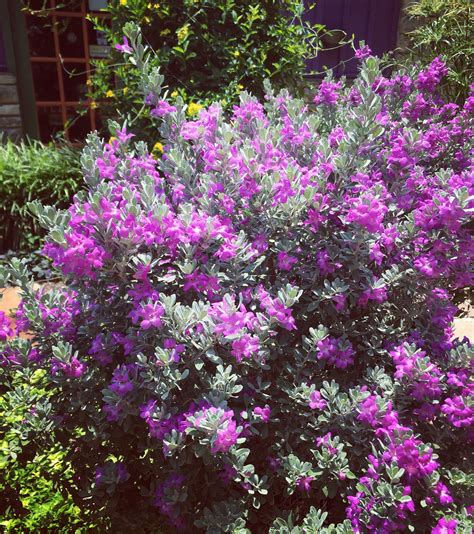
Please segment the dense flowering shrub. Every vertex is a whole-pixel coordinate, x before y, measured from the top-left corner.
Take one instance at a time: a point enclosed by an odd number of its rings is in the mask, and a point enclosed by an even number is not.
[[[438,60],[422,73],[382,75],[378,59],[369,57],[351,88],[327,79],[317,92],[314,107],[270,89],[263,104],[245,93],[228,119],[216,103],[189,121],[183,104],[170,105],[160,99],[160,74],[147,71],[140,48],[132,41],[124,52],[143,68],[146,100],[162,119],[163,157],[157,162],[126,128],[114,125],[114,139],[107,143],[92,134],[81,158],[89,191],[78,194],[67,213],[34,206],[40,221],[51,229],[45,250],[65,276],[64,287],[46,292],[32,290],[23,266],[16,261],[3,276],[24,287],[16,328],[30,337],[3,343],[2,368],[46,369],[49,408],[36,415],[50,422],[52,438],[64,445],[74,468],[78,504],[101,511],[118,531],[251,532],[470,532],[473,404],[470,343],[453,339],[451,293],[472,283],[473,242],[468,230],[473,190],[471,151],[473,98],[462,108],[439,101],[435,90],[445,68]],[[3,339],[11,328],[2,317]]]

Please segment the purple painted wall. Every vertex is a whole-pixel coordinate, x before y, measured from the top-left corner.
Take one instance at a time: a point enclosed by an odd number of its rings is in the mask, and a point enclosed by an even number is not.
[[[356,45],[362,40],[372,49],[373,53],[379,56],[386,52],[395,48],[397,41],[397,31],[401,5],[401,0],[307,0],[308,10],[306,19],[311,22],[324,24],[328,29],[342,29],[350,36],[355,35],[354,41]],[[352,78],[356,75],[358,63],[353,57],[354,52],[349,45],[344,47],[322,52],[315,59],[308,61],[307,68],[308,72],[314,71],[318,72],[322,71],[324,66],[334,69],[334,74],[338,76],[345,75]],[[316,7],[310,8],[314,3]]]

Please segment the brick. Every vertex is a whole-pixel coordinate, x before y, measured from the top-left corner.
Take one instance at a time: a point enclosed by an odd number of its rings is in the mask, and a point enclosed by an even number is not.
[[[0,116],[4,116],[15,115],[17,116],[20,115],[20,106],[17,104],[7,104],[5,105],[0,105]]]
[[[16,85],[0,85],[0,105],[5,104],[14,104],[18,103],[18,94],[17,90]]]

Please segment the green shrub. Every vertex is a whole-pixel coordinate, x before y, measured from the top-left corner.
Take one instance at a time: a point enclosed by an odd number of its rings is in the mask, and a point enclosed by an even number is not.
[[[79,162],[79,151],[67,145],[57,146],[51,144],[45,145],[37,141],[23,142],[17,145],[10,140],[0,144],[0,252],[11,250],[30,250],[37,247],[41,240],[41,231],[28,212],[27,203],[33,200],[38,200],[48,205],[64,208],[70,204],[73,196],[80,188],[81,178]]]
[[[302,20],[305,9],[303,0],[265,0],[258,2],[247,0],[164,0],[159,2],[147,0],[111,0],[106,10],[112,15],[113,25],[109,28],[102,18],[95,20],[96,27],[104,31],[111,45],[122,43],[125,22],[135,22],[141,26],[145,41],[154,49],[153,65],[159,67],[174,98],[179,96],[192,105],[187,109],[191,117],[198,112],[200,105],[218,101],[226,108],[238,102],[239,94],[244,88],[259,97],[263,97],[263,80],[270,78],[274,87],[289,86],[293,88],[300,86],[305,70],[305,59],[316,54],[320,46],[320,38],[323,27],[319,25],[312,26]],[[90,96],[95,101],[101,101],[100,107],[105,115],[113,115],[118,109],[124,117],[134,117],[134,131],[142,132],[142,138],[149,138],[157,129],[149,122],[149,111],[145,108],[137,90],[140,77],[140,71],[131,64],[125,64],[118,50],[113,48],[109,59],[96,61],[96,71],[90,87]]]
[[[45,377],[41,370],[31,373],[13,373],[5,383],[2,379],[2,389],[0,396],[0,525],[2,532],[16,534],[46,532],[73,532],[77,534],[88,532],[92,525],[85,522],[79,508],[74,502],[66,487],[74,485],[72,469],[66,458],[66,452],[59,443],[36,454],[34,448],[31,430],[25,426],[26,421],[34,421],[36,414],[48,409],[47,391],[42,387]],[[61,481],[61,489],[57,482]],[[42,429],[47,432],[47,428]]]
[[[425,64],[429,64],[435,56],[442,55],[448,67],[448,73],[440,88],[443,96],[452,101],[463,102],[469,96],[469,87],[472,82],[472,74],[474,66],[474,26],[472,0],[418,0],[407,7],[406,12],[412,19],[416,29],[407,33],[410,49],[406,58],[410,61],[414,57]]]

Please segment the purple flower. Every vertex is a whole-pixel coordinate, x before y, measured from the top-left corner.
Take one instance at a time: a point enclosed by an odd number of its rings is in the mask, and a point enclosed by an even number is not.
[[[271,408],[267,405],[264,407],[255,407],[253,410],[254,415],[255,415],[261,418],[263,422],[268,422],[270,419],[271,412]]]
[[[338,101],[338,92],[342,86],[341,82],[335,82],[323,80],[318,88],[318,92],[314,98],[314,104],[325,104],[329,106],[335,106]]]
[[[428,92],[433,92],[439,84],[441,80],[448,72],[446,64],[437,56],[432,62],[426,70],[421,72],[418,76],[417,81],[417,85],[418,89],[427,91]]]
[[[218,452],[225,452],[229,450],[231,446],[235,444],[237,440],[239,434],[236,430],[237,426],[236,422],[233,420],[228,420],[224,428],[217,431],[217,434],[212,446],[211,451],[214,454]]]
[[[260,348],[260,340],[256,336],[252,336],[248,334],[243,334],[240,338],[233,341],[231,353],[236,358],[238,362],[241,362],[243,358],[250,358],[254,354],[258,352]]]
[[[320,392],[318,391],[314,391],[310,393],[309,403],[309,407],[312,409],[318,409],[322,410],[326,408],[327,404],[327,403],[322,397]]]
[[[152,116],[161,118],[171,113],[175,112],[177,108],[166,101],[164,100],[160,100],[156,105],[150,112]]]
[[[355,58],[360,60],[364,59],[372,54],[372,52],[369,46],[368,45],[364,45],[364,46],[355,50]]]
[[[354,351],[350,342],[343,343],[336,339],[329,336],[322,340],[318,341],[316,345],[317,349],[316,357],[320,360],[327,360],[329,364],[334,365],[335,367],[344,369],[355,361],[353,360]]]
[[[122,410],[120,406],[117,405],[105,404],[102,409],[106,416],[107,421],[111,422],[115,422],[119,420]]]
[[[361,197],[349,199],[351,206],[346,217],[347,222],[355,222],[366,228],[370,232],[379,232],[383,231],[383,227],[382,223],[388,208],[380,201],[380,200],[369,193]]]
[[[279,252],[277,256],[277,263],[279,268],[283,270],[287,271],[291,270],[292,266],[299,261],[295,257],[290,255],[285,252]]]
[[[125,36],[124,35],[122,44],[117,44],[113,47],[123,53],[127,54],[131,54],[132,53],[132,49],[129,45],[129,42],[127,37]]]
[[[449,422],[456,428],[467,427],[471,427],[474,423],[474,406],[471,399],[465,399],[461,396],[455,396],[454,398],[446,398],[440,410],[446,415]]]
[[[9,318],[6,316],[4,312],[0,311],[0,341],[4,341],[9,337],[13,336],[13,331],[11,327]]]
[[[121,397],[125,396],[129,393],[134,389],[134,385],[130,376],[130,374],[133,370],[133,367],[129,365],[121,365],[116,368],[113,373],[112,380],[110,384],[109,389],[114,392]]]
[[[185,275],[185,282],[183,287],[184,291],[188,291],[192,289],[197,292],[206,293],[209,298],[219,291],[220,287],[219,281],[217,277],[208,275],[194,271],[193,273]]]
[[[456,519],[451,519],[441,518],[431,532],[433,534],[456,534],[456,528],[458,523]]]
[[[73,356],[69,362],[64,362],[59,360],[55,358],[52,359],[51,371],[52,375],[56,375],[60,372],[65,376],[69,378],[80,378],[84,373],[86,369],[85,363],[80,361],[77,357]]]
[[[149,301],[145,303],[140,303],[138,307],[128,314],[132,319],[133,324],[139,324],[142,329],[147,330],[151,328],[161,328],[163,323],[161,319],[164,313],[164,307],[158,302]]]
[[[310,476],[304,476],[299,478],[296,482],[296,487],[302,492],[304,492],[309,493],[311,489],[311,485],[314,479],[314,477],[309,475]]]
[[[140,417],[146,420],[146,421],[151,420],[153,414],[157,405],[157,401],[155,400],[151,400],[146,403],[140,406],[139,413],[140,413]]]
[[[453,498],[450,493],[447,487],[442,482],[438,482],[435,486],[433,490],[434,494],[438,497],[439,501],[442,505],[445,505],[450,504],[454,502]]]
[[[296,329],[296,325],[290,309],[285,307],[283,303],[277,298],[273,299],[261,286],[258,290],[261,305],[265,310],[269,316],[275,318],[285,329],[290,330]]]

